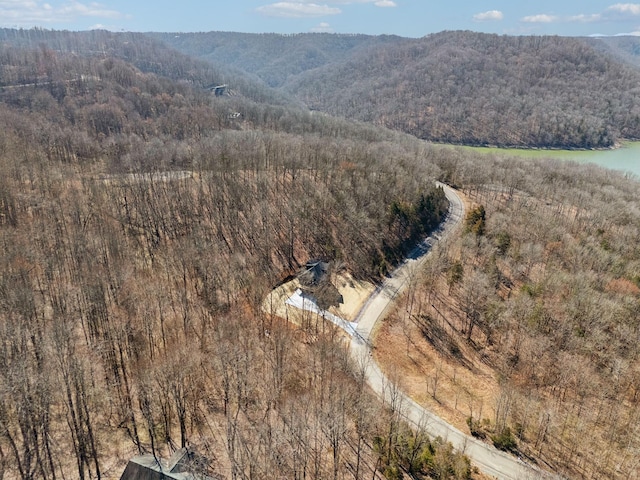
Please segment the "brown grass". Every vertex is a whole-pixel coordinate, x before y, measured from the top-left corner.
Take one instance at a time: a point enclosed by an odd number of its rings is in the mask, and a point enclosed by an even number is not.
[[[470,416],[477,418],[493,418],[494,412],[493,406],[499,390],[499,386],[491,367],[484,363],[481,355],[468,345],[458,330],[446,322],[435,320],[439,315],[432,306],[409,319],[403,306],[399,305],[398,309],[385,320],[377,331],[375,341],[375,358],[386,373],[399,372],[403,389],[415,400],[437,414],[463,432],[470,433],[465,420]]]

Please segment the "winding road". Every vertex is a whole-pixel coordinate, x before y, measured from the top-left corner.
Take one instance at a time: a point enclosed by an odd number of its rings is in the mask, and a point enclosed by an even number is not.
[[[449,442],[458,450],[464,452],[479,469],[486,474],[501,479],[536,479],[559,478],[519,459],[503,452],[460,431],[414,401],[410,397],[399,391],[382,372],[372,355],[371,335],[378,321],[384,317],[395,299],[402,293],[411,277],[427,259],[433,245],[444,240],[461,225],[464,214],[464,204],[454,189],[440,183],[450,203],[448,216],[437,231],[419,245],[412,253],[384,282],[371,296],[358,315],[356,332],[351,338],[350,349],[352,357],[364,368],[367,381],[371,388],[388,403],[394,397],[396,404],[401,400],[403,415],[413,424],[422,428],[433,437],[439,436]]]

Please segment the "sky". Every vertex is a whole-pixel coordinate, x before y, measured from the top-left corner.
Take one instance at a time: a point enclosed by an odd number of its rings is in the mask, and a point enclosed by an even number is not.
[[[98,2],[87,0],[0,0],[0,27],[30,28],[35,27],[63,30],[86,30],[100,28],[116,31],[165,32],[231,31],[257,33],[272,32],[286,34],[312,32],[390,34],[415,38],[445,30],[469,30],[491,33],[517,35],[555,35],[572,36],[640,34],[640,3],[616,3],[610,0],[538,0],[534,3],[511,0],[293,0],[102,0]]]

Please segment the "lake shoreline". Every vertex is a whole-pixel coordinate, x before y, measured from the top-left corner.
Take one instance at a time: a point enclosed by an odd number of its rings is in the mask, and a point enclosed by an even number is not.
[[[610,151],[625,148],[627,144],[639,143],[640,139],[623,139],[610,147],[582,148],[539,147],[531,146],[509,146],[487,145],[475,145],[444,143],[439,143],[426,140],[424,141],[432,146],[443,147],[447,147],[477,149],[490,149],[500,151],[502,150],[507,151],[514,150],[518,151],[563,152],[593,152]]]
[[[571,150],[563,149],[519,148],[491,147],[485,146],[479,147],[448,144],[430,144],[436,146],[454,148],[469,152],[475,152],[481,155],[493,155],[508,156],[526,159],[552,159],[566,161],[572,161],[583,164],[594,164],[606,168],[632,174],[640,178],[640,140],[625,140],[616,144],[616,146],[608,149],[575,149]]]

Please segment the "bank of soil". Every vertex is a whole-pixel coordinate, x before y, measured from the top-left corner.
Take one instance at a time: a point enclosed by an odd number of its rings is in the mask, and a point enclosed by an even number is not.
[[[331,306],[327,311],[347,321],[354,321],[358,313],[368,298],[374,292],[375,286],[371,283],[354,279],[347,271],[332,275],[331,283],[335,286],[342,297],[342,303],[337,306]],[[301,285],[298,279],[294,279],[274,289],[265,299],[261,308],[267,313],[280,317],[298,325],[302,325],[304,316],[310,314],[285,303],[286,301]]]

